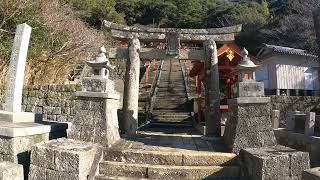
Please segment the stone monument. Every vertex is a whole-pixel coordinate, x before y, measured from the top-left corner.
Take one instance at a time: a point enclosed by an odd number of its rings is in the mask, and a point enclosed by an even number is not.
[[[0,121],[13,122],[34,122],[35,116],[33,113],[21,112],[22,95],[24,80],[24,74],[27,57],[28,47],[32,28],[25,23],[17,26],[11,57],[6,79],[5,102],[4,111],[0,111]]]
[[[68,128],[68,124],[64,123],[48,122],[42,122],[42,116],[36,116],[40,118],[35,122],[35,114],[27,112],[21,112],[21,107],[24,73],[26,62],[28,46],[31,32],[31,27],[26,24],[21,24],[17,26],[9,68],[7,76],[5,100],[5,111],[0,111],[0,161],[7,161],[24,165],[24,172],[25,178],[28,173],[31,147],[35,144],[54,138],[62,137],[66,136],[66,129]],[[20,170],[16,175],[20,177]],[[7,163],[11,166],[7,168],[15,167]],[[11,179],[14,179],[13,175]]]
[[[82,91],[75,92],[77,97],[75,108],[76,113],[72,128],[71,129],[70,138],[84,141],[98,143],[106,147],[110,146],[115,142],[120,139],[119,130],[117,111],[119,104],[119,95],[114,88],[114,82],[109,79],[109,71],[115,68],[111,65],[105,54],[107,50],[103,47],[101,47],[99,53],[94,60],[86,62],[93,70],[93,76],[89,77],[83,78],[82,83]]]
[[[239,82],[234,85],[233,90],[233,97],[235,98],[228,101],[229,107],[229,117],[226,126],[224,137],[225,142],[229,149],[237,154],[242,148],[252,148],[276,145],[276,139],[271,124],[270,116],[271,112],[270,97],[264,97],[264,86],[263,82],[256,82],[254,72],[257,67],[250,59],[248,56],[248,51],[244,48],[242,52],[244,57],[237,67],[239,74]]]

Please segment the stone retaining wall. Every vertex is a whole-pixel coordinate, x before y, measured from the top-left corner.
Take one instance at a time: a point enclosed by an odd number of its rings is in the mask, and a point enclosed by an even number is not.
[[[285,127],[286,125],[286,120],[289,116],[289,112],[292,111],[311,112],[309,111],[316,112],[317,116],[318,115],[320,114],[320,97],[310,96],[271,96],[272,111],[273,110],[280,110],[280,127]]]
[[[49,120],[63,122],[71,122],[76,112],[74,112],[75,98],[74,94],[76,91],[81,89],[80,85],[46,85],[42,86],[25,87],[23,92],[22,107],[22,111],[28,112],[32,112],[40,114],[43,114],[44,120]],[[3,88],[0,88],[0,109],[4,109],[4,93]]]

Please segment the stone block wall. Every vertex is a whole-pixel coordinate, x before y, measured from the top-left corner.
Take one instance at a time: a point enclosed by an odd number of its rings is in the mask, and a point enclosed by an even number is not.
[[[310,112],[310,111],[314,112],[318,115],[320,115],[320,97],[310,96],[271,96],[272,111],[273,110],[280,110],[280,120],[279,118],[281,128],[285,128],[287,119],[289,116],[289,112],[292,111]]]
[[[44,86],[39,86],[25,87],[23,92],[22,107],[22,111],[29,112],[33,112],[39,114],[43,114],[43,119],[46,120],[56,121],[63,122],[71,122],[76,112],[74,111],[75,103],[75,97],[74,93],[81,89],[80,85],[42,85]],[[3,88],[0,88],[0,109],[4,109],[4,92]]]

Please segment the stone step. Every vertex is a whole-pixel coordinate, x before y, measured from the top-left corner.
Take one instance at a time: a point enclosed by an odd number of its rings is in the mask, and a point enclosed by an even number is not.
[[[190,112],[189,111],[181,110],[153,110],[153,112],[151,113],[156,114],[171,114],[169,113],[177,114],[175,113],[179,114],[181,113],[182,114],[190,114]]]
[[[152,117],[151,122],[158,123],[186,123],[190,121],[189,119],[172,119],[174,118],[168,119],[169,118],[165,119],[161,119],[153,118]]]
[[[139,178],[162,179],[201,179],[205,178],[207,179],[230,178],[239,178],[240,174],[240,168],[237,166],[223,166],[225,167],[219,166],[175,166],[161,165],[139,164],[130,164],[122,162],[117,162],[105,161],[99,164],[99,172],[101,175],[116,176],[134,177]]]
[[[156,97],[161,97],[165,96],[165,97],[169,96],[182,97],[187,97],[187,96],[186,92],[178,92],[174,93],[164,92],[158,92],[157,90]]]
[[[177,99],[176,101],[163,99],[159,99],[155,101],[154,105],[156,106],[160,106],[162,105],[166,107],[176,107],[183,106],[187,103],[186,101],[182,101],[181,99],[181,101]]]
[[[147,180],[147,178],[135,178],[131,177],[117,176],[108,176],[102,175],[98,174],[100,175],[95,176],[95,180]]]
[[[186,95],[185,91],[186,93],[185,89],[174,89],[176,88],[170,89],[165,88],[161,88],[157,90],[157,93],[168,93],[172,94],[181,93],[185,93]]]
[[[189,116],[190,117],[186,117],[180,116],[182,117],[170,116],[158,116],[160,117],[156,116],[157,117],[153,116],[152,115],[152,119],[153,121],[168,122],[181,122],[188,121],[192,118]]]
[[[154,111],[151,113],[155,116],[163,115],[168,116],[170,115],[175,116],[189,116],[191,115],[190,112],[180,111],[174,112],[176,111]]]
[[[157,101],[176,101],[177,100],[185,102],[189,100],[184,96],[177,97],[175,96],[169,96],[167,97],[159,97],[158,96]]]
[[[182,129],[187,128],[185,129],[192,128],[193,128],[193,126],[192,122],[163,122],[151,121],[147,126],[148,129],[157,128],[168,129],[172,130],[173,129]]]
[[[156,105],[153,109],[153,110],[158,111],[188,111],[188,108],[184,107],[163,107],[159,106],[158,108]]]
[[[152,117],[155,119],[187,119],[191,117],[189,113],[171,113],[161,114],[157,114],[153,113]]]
[[[158,91],[169,91],[169,92],[173,90],[178,91],[183,91],[181,92],[185,91],[185,87],[181,87],[177,86],[171,87],[165,86],[161,86],[159,87],[158,85]]]
[[[166,152],[162,151],[138,150],[130,149],[120,150],[111,148],[106,151],[105,161],[111,161],[122,162],[131,164],[132,163],[140,164],[161,165],[184,166],[229,166],[238,165],[237,158],[236,154],[232,153],[215,152],[195,151],[191,151],[183,150],[174,152],[170,151]]]

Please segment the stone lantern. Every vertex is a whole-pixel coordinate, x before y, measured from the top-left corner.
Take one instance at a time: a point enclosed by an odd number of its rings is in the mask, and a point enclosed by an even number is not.
[[[248,51],[244,48],[241,53],[244,57],[243,58],[240,62],[237,67],[239,74],[238,78],[239,82],[248,81],[255,81],[255,71],[258,66],[254,64],[248,56],[249,55]],[[247,74],[247,78],[246,76]]]
[[[101,47],[97,56],[92,60],[86,62],[88,66],[92,68],[93,72],[93,76],[83,78],[82,83],[82,91],[85,92],[93,92],[110,93],[114,93],[114,82],[109,79],[109,71],[115,69],[115,67],[111,65],[109,60],[105,55],[107,51],[106,51],[105,47]]]
[[[232,88],[233,99],[228,99],[228,117],[225,128],[224,135],[224,141],[227,146],[232,152],[239,153],[241,149],[250,148],[257,148],[277,145],[276,144],[276,139],[271,124],[271,110],[270,97],[264,97],[264,83],[255,81],[255,71],[258,66],[253,63],[248,56],[248,51],[243,48],[243,58],[237,67],[239,80]]]
[[[237,83],[233,86],[232,91],[233,98],[240,97],[260,97],[264,96],[264,86],[263,82],[256,82],[255,79],[255,72],[258,66],[254,64],[248,56],[249,54],[248,52],[245,48],[242,50],[243,58],[239,63],[237,66],[238,74],[238,83]]]
[[[114,70],[115,67],[111,65],[110,64],[109,60],[106,56],[105,53],[107,52],[104,46],[102,46],[99,51],[99,53],[95,58],[95,60],[91,61],[86,61],[87,65],[93,69],[94,76],[100,76],[100,77],[108,79],[109,77],[109,72],[110,70]]]
[[[76,97],[75,113],[76,111],[71,132],[68,136],[72,139],[80,140],[90,142],[99,143],[105,147],[110,147],[114,143],[120,139],[118,119],[117,111],[119,107],[119,101],[120,97],[119,93],[115,90],[113,81],[109,79],[109,71],[114,69],[115,67],[111,65],[106,55],[106,49],[102,46],[94,59],[86,62],[88,66],[92,68],[94,74],[81,80],[82,86],[82,90],[75,93]]]

